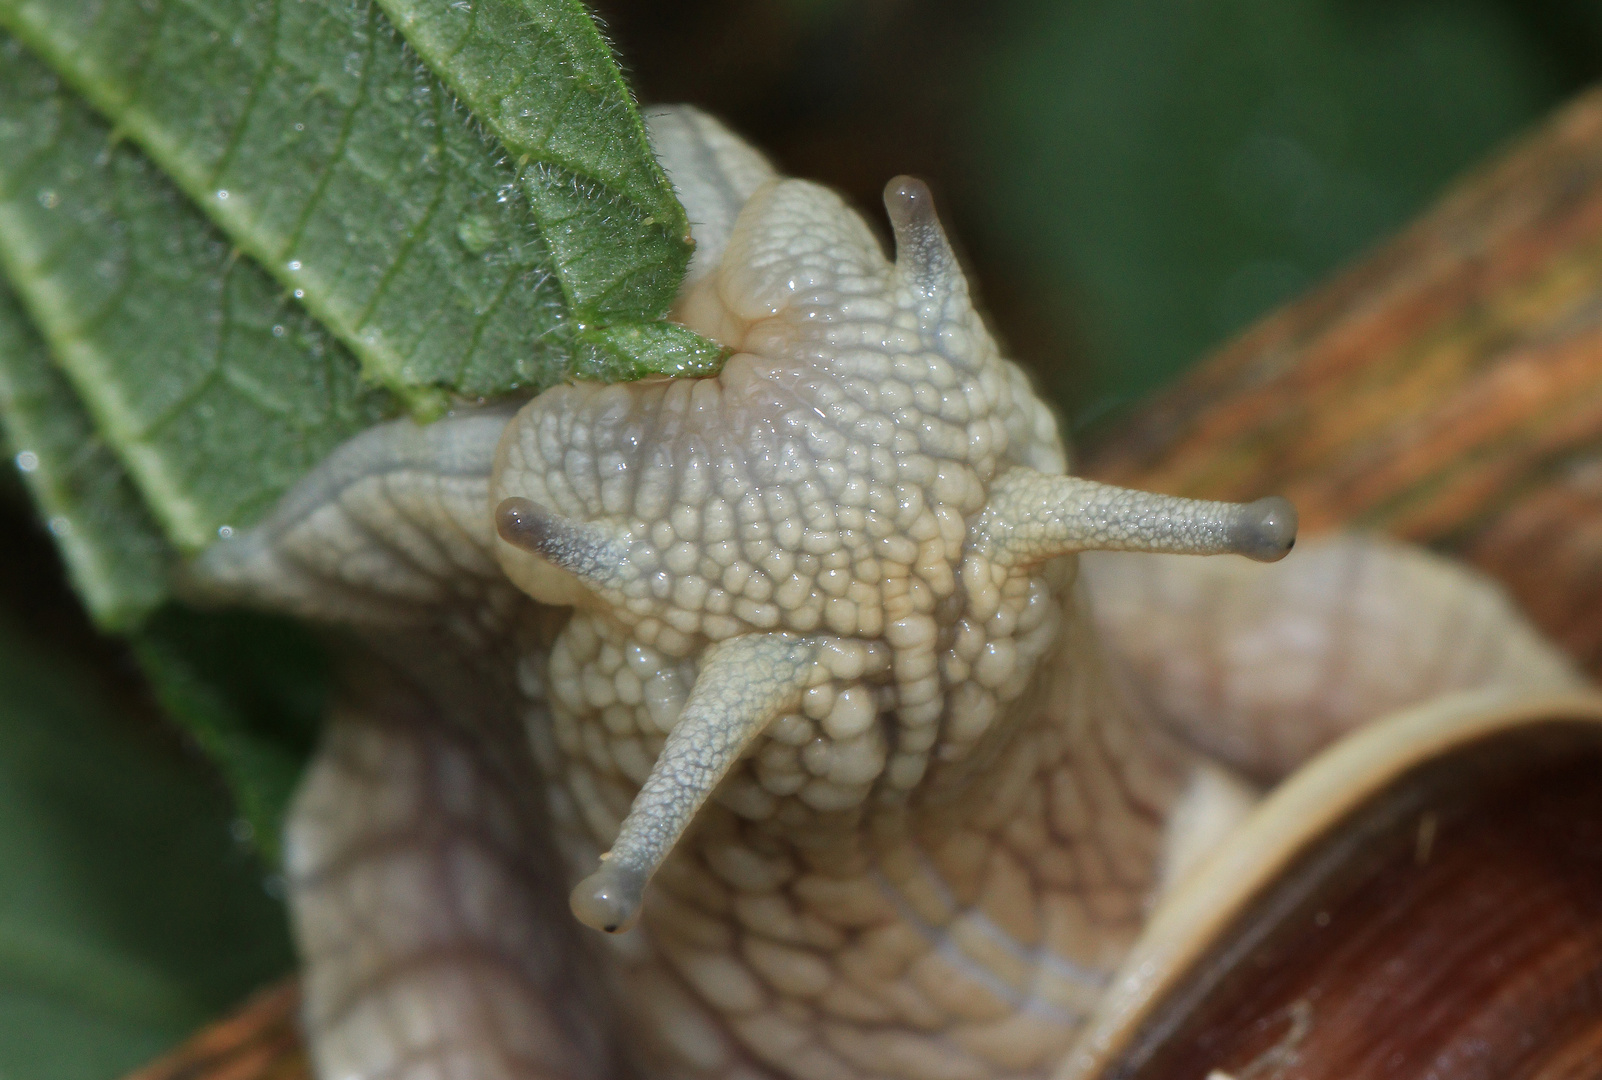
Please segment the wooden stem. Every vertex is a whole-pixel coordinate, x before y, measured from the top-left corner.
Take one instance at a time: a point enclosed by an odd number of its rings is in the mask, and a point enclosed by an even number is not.
[[[231,1015],[208,1026],[164,1056],[128,1076],[125,1080],[309,1080],[311,1076],[298,1023],[300,997],[297,979],[289,978],[261,990]]]

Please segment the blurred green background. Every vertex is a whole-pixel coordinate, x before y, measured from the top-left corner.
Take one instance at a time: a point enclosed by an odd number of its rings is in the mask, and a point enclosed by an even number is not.
[[[836,184],[875,214],[883,182],[900,171],[930,178],[994,321],[1016,355],[1035,369],[1078,428],[1116,413],[1276,304],[1292,297],[1417,213],[1457,174],[1602,73],[1602,0],[1116,0],[684,2],[608,0],[597,5],[643,99],[700,103],[770,150],[785,170]],[[200,751],[163,727],[152,696],[119,644],[98,638],[75,612],[48,543],[19,495],[1,500],[0,618],[0,1079],[110,1078],[143,1061],[289,965],[288,944],[272,878]]]
[[[835,183],[875,212],[884,180],[902,171],[930,178],[972,266],[994,321],[1017,355],[1036,369],[1078,426],[1131,403],[1270,308],[1297,294],[1422,209],[1454,176],[1602,73],[1602,2],[1593,0],[1007,0],[978,4],[946,0],[651,3],[607,0],[597,4],[647,101],[690,101],[711,108],[771,151],[789,171]]]

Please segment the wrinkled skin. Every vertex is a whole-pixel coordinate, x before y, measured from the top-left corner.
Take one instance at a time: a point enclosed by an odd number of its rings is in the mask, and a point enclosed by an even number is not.
[[[1351,539],[1306,546],[1277,567],[1181,555],[1076,555],[1095,548],[1278,557],[1295,530],[1283,504],[1195,504],[1074,481],[1053,417],[986,332],[921,184],[897,180],[886,190],[897,260],[888,261],[867,224],[826,188],[776,177],[761,158],[702,115],[679,109],[653,118],[655,143],[695,222],[699,249],[674,317],[735,350],[717,378],[558,387],[523,406],[463,411],[422,430],[404,421],[366,432],[331,458],[257,530],[214,548],[194,569],[197,594],[264,605],[353,628],[361,653],[288,824],[288,869],[314,1058],[321,1077],[755,1077],[977,1080],[1051,1073],[1158,899],[1252,803],[1256,790],[1356,723],[1452,687],[1571,684],[1576,678],[1484,581],[1415,550]]]

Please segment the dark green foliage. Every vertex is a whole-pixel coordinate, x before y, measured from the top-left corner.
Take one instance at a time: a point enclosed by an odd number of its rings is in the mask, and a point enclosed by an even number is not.
[[[30,1079],[111,1077],[140,1064],[287,967],[290,957],[279,908],[263,890],[257,860],[229,836],[227,798],[149,725],[130,724],[126,701],[113,696],[122,684],[32,644],[20,629],[0,620],[0,879],[0,1075]]]
[[[285,619],[242,612],[200,613],[172,605],[147,622],[133,638],[134,651],[161,705],[180,722],[218,768],[233,795],[247,833],[270,867],[278,864],[283,813],[314,742],[328,694],[327,658],[307,629]]]
[[[1301,292],[1424,207],[1447,180],[1556,102],[1561,88],[1544,54],[1520,25],[1520,5],[1482,0],[1220,0],[1205,4],[1166,0],[1023,0],[1008,6],[992,51],[975,67],[967,126],[973,146],[968,156],[987,221],[1069,323],[1078,324],[1093,371],[1080,400],[1100,397],[1100,408],[1138,398],[1258,315]]]

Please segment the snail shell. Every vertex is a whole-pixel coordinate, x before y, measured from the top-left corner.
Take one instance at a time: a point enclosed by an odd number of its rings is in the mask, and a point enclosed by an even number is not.
[[[1602,1072],[1602,700],[1594,695],[1546,696],[1481,693],[1448,696],[1384,719],[1318,756],[1272,794],[1154,916],[1056,1080],[1176,1080],[1187,1077],[1579,1077]]]

